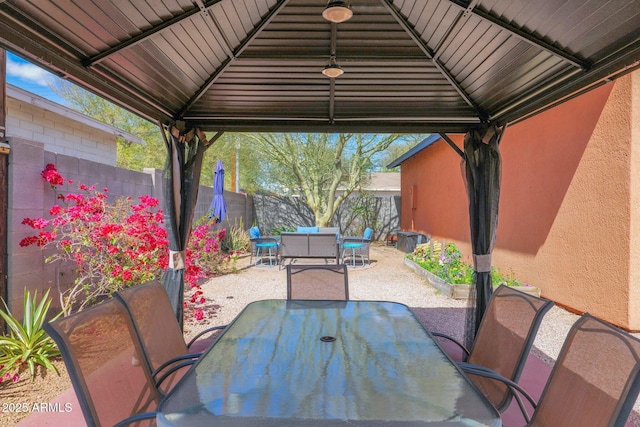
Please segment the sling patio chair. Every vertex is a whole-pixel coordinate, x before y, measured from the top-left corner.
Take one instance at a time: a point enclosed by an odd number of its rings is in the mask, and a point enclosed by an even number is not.
[[[357,258],[360,257],[363,268],[365,264],[365,257],[368,263],[369,261],[369,251],[373,230],[370,228],[366,228],[362,237],[344,237],[341,242],[342,252],[342,262],[346,264],[346,257],[349,257],[352,267],[355,267]]]
[[[550,374],[544,389],[537,403],[522,387],[490,370],[462,365],[463,371],[477,375],[482,375],[495,381],[500,381],[510,387],[515,396],[523,396],[535,410],[530,418],[521,398],[516,399],[527,423],[526,427],[567,426],[621,427],[625,425],[640,391],[640,343],[639,339],[588,314],[584,314],[571,328]]]
[[[287,300],[349,300],[348,283],[348,274],[346,265],[342,264],[327,264],[323,265],[317,264],[306,265],[298,264],[289,264],[286,266],[287,276]]]
[[[553,305],[552,301],[543,299],[506,286],[501,285],[494,291],[480,325],[471,350],[467,350],[462,344],[445,335],[431,332],[434,336],[450,340],[459,346],[467,356],[465,360],[467,366],[479,366],[490,369],[514,382],[518,382],[537,332],[544,316]],[[506,410],[512,400],[512,392],[508,386],[481,376],[469,375],[470,379],[500,412]]]
[[[215,326],[202,331],[198,334],[187,344],[173,311],[167,292],[162,284],[156,281],[152,281],[143,284],[124,289],[114,294],[115,298],[121,302],[131,317],[136,331],[140,339],[146,360],[152,373],[152,377],[156,383],[159,393],[163,396],[182,376],[187,369],[182,369],[194,363],[201,353],[189,350],[195,343],[208,333],[214,334],[205,340],[209,341],[227,326]]]
[[[44,325],[44,329],[58,345],[87,425],[91,427],[121,425],[126,425],[136,420],[155,418],[155,411],[160,400],[160,396],[155,388],[148,365],[143,361],[143,351],[130,318],[124,307],[114,298],[100,304],[69,316],[61,318]],[[149,421],[150,425],[155,425],[153,421]]]
[[[264,258],[268,258],[269,262],[268,266],[279,266],[279,261],[278,257],[279,251],[279,242],[277,238],[272,236],[262,236],[258,226],[252,226],[249,230],[251,248],[250,259],[250,265],[255,255],[255,265],[266,265]]]

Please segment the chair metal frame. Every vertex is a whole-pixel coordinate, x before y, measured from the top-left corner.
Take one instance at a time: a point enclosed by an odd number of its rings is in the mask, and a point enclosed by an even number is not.
[[[346,264],[309,264],[305,265],[301,264],[289,264],[286,266],[287,278],[287,300],[298,299],[334,300],[349,300],[348,272]],[[293,295],[296,293],[294,289],[294,277],[300,275],[304,276],[310,272],[314,272],[315,271],[321,271],[328,276],[333,274],[335,277],[340,279],[340,287],[344,286],[344,298],[327,298],[323,297],[315,298],[293,298]]]
[[[470,374],[472,366],[482,369],[488,368],[497,372],[502,376],[514,382],[518,381],[521,375],[535,338],[544,316],[554,305],[552,301],[546,300],[501,284],[493,293],[484,316],[479,327],[473,346],[470,351],[463,345],[449,336],[435,332],[431,334],[453,342],[461,348],[467,356],[465,364]],[[493,387],[497,384],[486,384],[486,379],[470,376],[471,381],[475,383],[487,396],[494,406],[501,412],[507,409],[512,400],[513,394],[507,385],[501,386],[500,390],[483,391],[483,385]],[[518,318],[502,318],[507,314],[516,314]],[[521,319],[526,319],[529,323],[523,323]],[[513,330],[519,325],[518,331]],[[512,309],[518,313],[511,313]],[[503,331],[499,330],[509,328]]]
[[[341,245],[342,249],[341,254],[341,261],[346,265],[345,256],[348,249],[351,253],[350,259],[352,268],[356,266],[356,259],[359,255],[361,259],[363,268],[365,265],[365,257],[369,263],[370,262],[369,253],[371,238],[366,238],[367,233],[372,236],[374,230],[367,228],[361,237],[346,236],[342,238]]]
[[[141,343],[138,338],[132,321],[125,309],[118,300],[112,299],[69,316],[57,319],[44,325],[44,330],[57,344],[64,361],[86,423],[90,427],[98,427],[104,424],[94,402],[97,396],[92,395],[92,391],[87,384],[84,370],[86,366],[80,366],[78,360],[78,349],[72,347],[68,340],[69,334],[73,332],[78,325],[86,326],[90,323],[84,319],[97,312],[103,310],[110,310],[108,315],[111,320],[119,313],[122,317],[131,339],[130,343],[135,351],[130,362],[133,366],[139,366],[146,380],[145,390],[149,390],[149,402],[155,401],[156,405],[160,402],[160,396],[154,384],[149,367],[146,363],[137,363],[136,352],[142,359],[144,354]],[[152,419],[156,417],[156,412],[142,412],[130,416],[116,423],[115,426],[124,426],[145,419]],[[140,396],[128,396],[129,390],[121,390],[127,401],[135,400],[139,402]],[[109,336],[92,335],[92,339],[109,341]]]
[[[640,339],[596,318],[586,312],[570,329],[538,402],[518,384],[489,369],[460,364],[464,372],[485,377],[505,384],[510,388],[527,423],[525,427],[542,427],[548,424],[548,419],[552,419],[560,425],[577,425],[573,420],[559,420],[558,417],[574,414],[582,414],[586,408],[596,411],[599,415],[603,414],[602,406],[598,406],[599,397],[593,397],[593,389],[589,393],[579,388],[579,384],[571,382],[571,393],[562,393],[562,400],[556,403],[551,391],[567,380],[563,371],[569,371],[578,376],[585,374],[575,369],[585,367],[598,376],[602,376],[606,364],[610,368],[620,369],[619,365],[610,359],[616,355],[600,354],[605,350],[611,351],[610,346],[604,345],[595,353],[585,353],[582,343],[575,339],[587,334],[605,334],[609,339],[614,338],[622,347],[626,347],[633,363],[627,364],[624,373],[626,378],[615,405],[607,416],[607,427],[624,427],[640,392]],[[528,401],[534,410],[533,417],[529,415],[522,398]],[[561,415],[555,413],[552,404],[560,404]],[[567,387],[560,387],[555,393],[564,391]],[[540,421],[539,417],[548,417],[547,421]],[[565,367],[565,363],[571,364],[571,368]]]
[[[190,352],[191,346],[204,335],[225,329],[227,325],[216,326],[205,329],[192,338],[189,343],[185,343],[183,334],[175,317],[168,295],[163,285],[155,280],[124,289],[114,293],[114,297],[123,305],[131,319],[134,329],[141,344],[145,360],[150,370],[157,389],[162,397],[167,393],[160,387],[176,372],[195,363],[202,353],[198,352]],[[146,303],[153,307],[155,315],[160,315],[166,317],[168,322],[162,325],[162,334],[156,338],[159,342],[149,343],[143,330],[147,329],[151,330],[156,329],[159,325],[151,324],[145,324],[145,320],[136,314],[137,298],[144,298]],[[156,356],[151,348],[154,344],[168,352],[160,363],[155,362]]]
[[[251,239],[251,243],[255,246],[256,253],[255,258],[255,265],[267,265],[264,261],[265,254],[260,258],[261,251],[268,251],[269,266],[279,266],[279,244],[278,240],[274,237],[260,237],[258,238]],[[260,263],[257,262],[260,260]]]

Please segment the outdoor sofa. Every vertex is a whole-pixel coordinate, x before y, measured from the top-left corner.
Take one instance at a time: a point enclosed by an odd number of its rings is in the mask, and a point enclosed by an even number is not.
[[[320,232],[319,227],[309,227],[319,231],[306,230],[300,226],[301,232],[285,232],[280,234],[280,258],[283,264],[288,258],[291,263],[294,259],[301,258],[307,258],[329,259],[334,260],[337,265],[340,259],[339,240],[339,233],[336,232],[337,229],[333,229],[329,232]]]

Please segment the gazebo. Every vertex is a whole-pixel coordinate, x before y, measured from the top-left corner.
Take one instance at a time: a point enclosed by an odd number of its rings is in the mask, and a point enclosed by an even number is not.
[[[467,162],[472,237],[479,283],[483,283],[490,269],[500,183],[499,139],[504,126],[524,119],[640,67],[640,0],[563,1],[459,0],[173,0],[86,0],[78,3],[59,0],[0,0],[0,46],[165,128],[167,146],[175,161],[165,174],[174,203],[166,209],[172,237],[172,271],[166,285],[180,295],[182,250],[189,233],[202,153],[209,144],[203,132],[244,131],[287,132],[438,133],[446,139],[448,133],[467,133],[465,148],[452,145]],[[4,130],[4,107],[0,111],[0,133]],[[0,80],[4,81],[4,60],[0,61]],[[480,288],[491,289],[479,286],[479,303],[487,297]],[[0,195],[0,206],[6,206],[6,195]],[[0,90],[0,104],[4,105],[4,90]]]

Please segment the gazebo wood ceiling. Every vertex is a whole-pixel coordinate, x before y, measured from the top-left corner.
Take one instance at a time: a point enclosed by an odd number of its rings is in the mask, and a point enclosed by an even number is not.
[[[344,23],[331,24],[321,17],[326,0],[0,0],[0,46],[152,120],[166,122],[183,121],[204,130],[352,132],[466,132],[470,126],[487,121],[502,122],[519,120],[561,100],[640,67],[640,0],[351,0],[353,17]],[[345,73],[334,80],[320,74],[331,52],[332,24],[335,29],[336,57]]]

